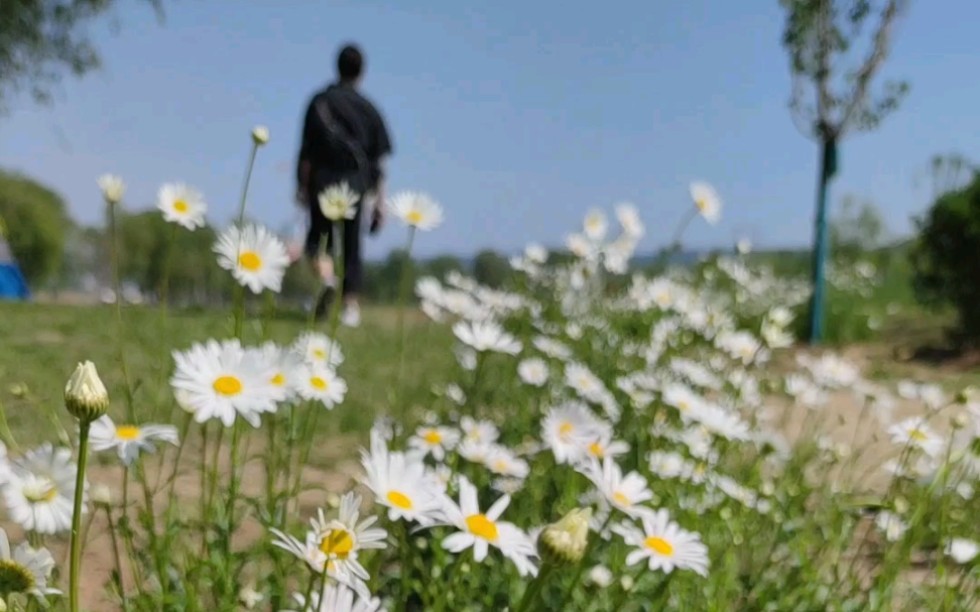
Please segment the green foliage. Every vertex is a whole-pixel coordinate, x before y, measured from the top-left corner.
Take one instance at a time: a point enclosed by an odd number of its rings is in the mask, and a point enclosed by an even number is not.
[[[6,0],[0,3],[0,111],[9,95],[26,88],[37,101],[45,101],[50,98],[52,86],[58,82],[62,73],[66,71],[76,76],[80,76],[99,66],[100,60],[97,50],[89,39],[85,30],[87,23],[109,10],[114,4],[113,0]],[[162,17],[162,0],[146,0],[158,13]]]
[[[836,258],[854,262],[863,254],[878,248],[884,236],[884,222],[878,209],[870,201],[860,201],[853,197],[848,196],[843,199],[840,210],[833,220],[830,227],[830,237],[831,251]]]
[[[819,139],[838,138],[852,128],[860,131],[874,129],[887,114],[895,110],[908,90],[908,83],[889,81],[884,84],[880,93],[873,97],[869,91],[874,77],[889,53],[891,30],[903,7],[903,0],[887,0],[878,4],[867,0],[779,0],[787,13],[782,42],[789,55],[794,84],[790,108],[802,132]]]
[[[216,238],[214,230],[209,226],[190,231],[165,221],[157,210],[150,210],[136,213],[122,213],[118,214],[121,275],[123,279],[137,284],[142,291],[159,295],[163,289],[163,278],[169,274],[168,294],[173,300],[198,303],[219,301],[227,294],[232,285],[230,275],[218,267],[212,251]]]
[[[0,171],[0,215],[4,220],[7,232],[7,240],[28,282],[36,286],[42,285],[51,279],[59,269],[66,238],[66,233],[72,223],[67,214],[61,197],[46,187],[26,177],[11,173]]]
[[[508,261],[494,250],[483,250],[478,253],[475,258],[473,264],[473,275],[476,281],[492,288],[500,288],[511,275],[511,268]]]
[[[958,329],[964,340],[974,343],[980,341],[980,278],[980,174],[976,174],[970,185],[942,195],[923,218],[918,220],[919,235],[911,255],[916,293],[922,302],[929,305],[950,304],[956,309],[959,319]]]

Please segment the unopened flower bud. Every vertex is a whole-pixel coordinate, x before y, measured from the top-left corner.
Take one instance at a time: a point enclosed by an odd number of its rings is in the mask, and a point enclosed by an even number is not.
[[[108,393],[97,372],[95,365],[90,360],[79,364],[66,385],[64,397],[67,411],[82,422],[90,422],[106,414],[109,403]]]
[[[112,504],[112,491],[107,485],[101,484],[97,484],[92,487],[91,496],[93,503],[100,505],[105,505],[107,506]]]
[[[590,569],[588,574],[588,578],[590,582],[601,588],[605,588],[611,585],[614,577],[611,571],[606,567],[602,565],[597,565]]]
[[[112,205],[116,205],[122,200],[125,190],[125,184],[121,178],[115,175],[105,174],[98,178],[97,183],[102,191],[103,197],[107,204]]]
[[[590,508],[572,510],[558,521],[545,527],[539,538],[539,550],[543,557],[564,563],[578,563],[584,555],[587,543],[589,530],[589,522],[592,512]]]
[[[254,143],[259,146],[266,144],[269,140],[270,136],[269,130],[266,126],[260,125],[254,127],[252,131],[252,138]]]

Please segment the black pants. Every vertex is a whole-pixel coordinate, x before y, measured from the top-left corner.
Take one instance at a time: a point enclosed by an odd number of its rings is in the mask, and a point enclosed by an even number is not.
[[[361,293],[363,281],[363,272],[361,250],[361,225],[363,200],[358,202],[354,219],[335,222],[326,219],[321,212],[317,199],[314,195],[309,205],[310,213],[310,226],[305,245],[305,252],[313,261],[324,252],[332,257],[336,270],[339,264],[337,249],[335,244],[336,234],[342,234],[343,258],[343,271],[344,275],[342,291],[343,295]]]

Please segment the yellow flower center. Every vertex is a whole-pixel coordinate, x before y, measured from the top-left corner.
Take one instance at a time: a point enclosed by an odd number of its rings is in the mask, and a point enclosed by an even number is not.
[[[704,198],[700,198],[695,200],[695,204],[699,211],[704,212],[708,205],[708,201]]]
[[[310,379],[311,386],[320,391],[324,391],[328,389],[329,383],[324,378],[317,376],[312,376]]]
[[[183,214],[187,213],[190,207],[186,201],[182,199],[177,199],[173,204],[173,209],[177,212]]]
[[[681,412],[685,412],[690,409],[688,408],[690,407],[688,402],[684,400],[681,400],[677,402],[677,407]]]
[[[431,445],[435,445],[441,443],[442,439],[442,434],[438,431],[434,429],[430,429],[424,433],[422,437],[427,443]]]
[[[135,440],[139,438],[141,431],[139,427],[130,425],[118,425],[115,432],[117,438],[122,440],[129,441]]]
[[[506,461],[502,459],[499,459],[493,463],[492,469],[497,472],[506,472],[508,465]]]
[[[492,542],[497,540],[498,536],[498,530],[495,522],[486,517],[484,514],[475,514],[466,517],[465,521],[468,529],[472,534]]]
[[[648,537],[643,541],[646,547],[663,556],[673,556],[674,548],[671,544],[662,538],[654,536]]]
[[[409,510],[414,507],[410,498],[399,491],[392,490],[387,493],[386,498],[391,504],[400,509]]]
[[[262,265],[262,261],[259,255],[253,251],[245,251],[239,255],[238,262],[240,267],[251,272],[259,271]]]
[[[218,378],[213,382],[213,387],[216,392],[227,397],[235,396],[241,392],[243,387],[241,382],[237,377],[226,375]]]
[[[615,491],[612,495],[612,499],[617,503],[622,506],[627,506],[627,507],[632,505],[630,499],[624,494],[620,491]]]
[[[285,378],[282,373],[278,373],[271,379],[271,383],[277,386],[281,386],[285,384]]]
[[[572,432],[574,428],[573,424],[567,421],[560,424],[558,431],[560,437],[567,438]]]
[[[0,592],[7,593],[27,593],[33,589],[36,585],[34,574],[30,569],[19,563],[11,559],[0,559]]]
[[[342,528],[327,530],[321,537],[319,549],[329,557],[334,557],[342,559],[346,559],[354,548],[354,541],[350,532]]]
[[[325,360],[327,355],[326,356],[326,352],[322,349],[314,349],[312,352],[313,356],[318,360]]]
[[[588,450],[590,454],[596,457],[600,458],[604,457],[605,452],[602,446],[598,442],[594,442],[589,445]]]
[[[57,488],[53,482],[46,478],[42,478],[40,481],[28,484],[23,488],[22,492],[26,500],[31,503],[52,502],[57,496],[58,492]]]
[[[422,213],[417,210],[411,210],[406,215],[406,220],[409,224],[414,225],[418,225],[422,221],[423,217]]]
[[[913,428],[909,433],[909,437],[913,440],[919,442],[923,442],[928,440],[928,436],[918,428]]]

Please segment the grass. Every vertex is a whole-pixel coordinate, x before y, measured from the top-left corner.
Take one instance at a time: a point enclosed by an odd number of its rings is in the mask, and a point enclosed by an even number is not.
[[[52,422],[46,415],[54,414],[65,428],[71,421],[63,409],[63,386],[78,361],[95,361],[114,401],[110,414],[123,414],[125,381],[115,343],[115,313],[111,306],[78,306],[0,302],[0,333],[4,350],[0,351],[0,401],[6,409],[10,427],[17,435],[19,444],[28,445],[51,439]],[[336,410],[336,419],[324,419],[335,433],[362,432],[369,428],[375,416],[396,405],[421,410],[431,398],[431,385],[454,365],[452,333],[445,327],[430,322],[421,315],[407,315],[406,326],[413,343],[426,350],[409,351],[404,365],[406,397],[394,397],[397,381],[396,309],[389,307],[366,307],[360,329],[339,328],[337,335],[347,356],[339,375],[354,382],[345,402]],[[126,330],[126,361],[134,386],[138,420],[146,422],[162,419],[161,411],[172,406],[172,392],[167,381],[173,370],[172,349],[183,350],[205,338],[231,338],[234,326],[227,312],[193,311],[171,312],[165,321],[156,309],[132,307],[122,311]],[[286,310],[246,328],[246,340],[251,343],[266,340],[289,342],[309,326],[304,314]],[[326,332],[327,323],[320,323],[318,329]]]

